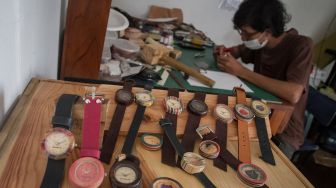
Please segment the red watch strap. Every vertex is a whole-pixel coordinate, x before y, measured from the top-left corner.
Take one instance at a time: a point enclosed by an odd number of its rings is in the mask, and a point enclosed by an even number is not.
[[[98,160],[100,156],[99,145],[100,121],[101,113],[101,98],[96,97],[96,98],[89,97],[85,99],[84,111],[84,115],[82,133],[82,141],[80,153],[80,157],[91,157],[98,158]]]
[[[173,146],[170,142],[168,137],[165,133],[163,136],[163,139],[162,152],[161,159],[162,163],[166,164],[170,166],[176,166],[176,154],[175,150]],[[174,115],[170,113],[166,112],[165,117],[165,118],[170,120],[172,124],[172,127],[176,134],[177,115]],[[168,92],[168,96],[172,96],[179,97],[179,91],[176,89],[169,89]]]
[[[215,133],[217,137],[216,141],[219,145],[221,149],[220,151],[220,155],[225,155],[225,150],[227,150],[227,124],[220,120],[216,120],[216,129]],[[225,171],[227,170],[227,166],[226,162],[222,159],[221,158],[218,158],[214,159],[214,166],[215,166]],[[228,104],[228,96],[223,94],[219,94],[217,98],[217,104]]]

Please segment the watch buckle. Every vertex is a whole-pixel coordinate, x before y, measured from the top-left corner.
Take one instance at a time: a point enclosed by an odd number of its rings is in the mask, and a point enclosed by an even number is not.
[[[119,162],[125,160],[127,158],[126,154],[119,154],[117,157],[117,161]]]
[[[202,140],[204,136],[208,134],[213,133],[214,135],[214,132],[211,128],[206,125],[202,125],[204,126],[199,126],[196,130],[197,134],[199,135]],[[209,132],[210,133],[202,134],[202,133],[206,128]]]
[[[238,89],[239,90],[244,92],[246,91],[242,88],[242,84],[239,86],[235,86],[233,89],[233,94],[236,95]]]

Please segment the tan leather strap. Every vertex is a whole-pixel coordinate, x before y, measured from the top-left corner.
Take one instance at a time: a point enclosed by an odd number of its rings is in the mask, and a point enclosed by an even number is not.
[[[245,163],[251,163],[250,148],[249,136],[248,131],[248,123],[244,121],[238,119],[238,154],[239,160]],[[241,88],[237,88],[236,86],[235,90],[236,96],[236,100],[237,104],[246,104],[246,94],[244,90]]]

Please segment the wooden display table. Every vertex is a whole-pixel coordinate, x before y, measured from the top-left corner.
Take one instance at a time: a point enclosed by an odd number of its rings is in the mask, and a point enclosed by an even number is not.
[[[40,146],[45,134],[51,127],[51,119],[53,115],[56,101],[60,95],[64,93],[82,95],[89,91],[87,86],[93,86],[88,84],[49,80],[33,79],[26,89],[0,131],[0,183],[1,187],[39,187],[43,177],[47,162],[47,157],[41,150]],[[258,142],[251,142],[251,148],[252,162],[264,169],[268,176],[267,185],[270,187],[312,187],[308,180],[303,176],[279,150],[277,147],[271,144],[276,162],[276,166],[268,165],[259,158],[260,152]],[[140,158],[143,175],[143,187],[147,188],[154,179],[158,177],[165,176],[173,178],[177,180],[186,188],[190,187],[195,188],[203,186],[192,176],[187,174],[180,169],[167,166],[161,163],[161,151],[148,151],[143,148],[137,139],[134,149],[134,154]],[[218,169],[212,165],[212,161],[207,160],[207,165],[205,173],[213,182],[218,188],[227,187],[247,187],[238,178],[235,172],[228,166],[228,173]],[[157,121],[164,113],[162,106],[162,101],[168,92],[164,90],[153,90],[153,94],[157,99],[154,105],[146,110],[146,114],[152,117],[151,122],[142,122],[140,133],[147,132],[163,133]],[[122,86],[106,85],[96,85],[97,89],[97,93],[105,94],[105,98],[107,102],[104,106],[102,117],[102,127],[108,128],[116,105],[114,99],[114,92]],[[201,120],[201,124],[207,124],[214,128],[215,121],[212,115],[212,111],[217,100],[217,95],[207,95],[206,101],[211,112]],[[231,123],[228,128],[228,149],[237,157],[236,124]],[[82,104],[76,104],[74,109],[75,129],[76,140],[80,141],[80,130],[82,114]],[[135,112],[136,105],[132,104],[126,111],[121,130],[121,135],[125,135]],[[69,187],[68,176],[68,172],[69,166],[79,157],[79,150],[77,149],[66,159],[65,177],[63,183],[63,187]],[[178,119],[178,127],[177,131],[178,135],[183,134],[185,124],[188,114],[184,111]],[[180,95],[184,104],[185,104],[193,97],[193,93],[181,92]],[[250,136],[251,140],[256,140],[256,135],[254,123],[250,123],[249,128]],[[117,143],[114,155],[119,153],[123,144],[124,137],[120,136]],[[106,177],[101,187],[110,187],[108,178]],[[229,97],[229,106],[233,107],[235,99],[234,97]],[[107,174],[110,168],[111,165],[104,165]],[[266,123],[270,134],[269,122],[267,119]],[[142,89],[140,88],[133,88],[133,92]]]

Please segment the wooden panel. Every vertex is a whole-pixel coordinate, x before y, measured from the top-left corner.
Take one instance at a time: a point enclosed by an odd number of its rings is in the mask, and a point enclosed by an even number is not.
[[[98,78],[99,68],[101,59],[109,12],[111,4],[111,0],[101,0],[97,1],[87,0],[69,0],[65,32],[60,76],[62,80],[65,77],[74,77],[96,79]]]
[[[40,148],[40,144],[47,130],[51,127],[50,120],[54,112],[55,102],[62,93],[77,94],[81,95],[85,93],[86,84],[73,83],[58,81],[43,81],[33,81],[23,95],[18,104],[22,104],[22,106],[17,105],[9,119],[6,123],[4,129],[0,132],[1,136],[7,135],[7,139],[0,149],[0,183],[1,187],[17,188],[18,187],[39,187],[45,170],[47,160],[47,156],[42,153]],[[268,176],[267,184],[271,187],[313,187],[279,150],[272,144],[274,156],[277,164],[276,166],[268,165],[259,158],[260,154],[259,147],[257,142],[251,142],[251,161],[265,170]],[[195,188],[202,187],[198,181],[178,168],[174,168],[161,164],[160,159],[161,151],[147,151],[141,145],[138,138],[133,152],[141,159],[141,166],[143,173],[143,187],[148,187],[152,180],[157,177],[166,176],[177,179],[182,183],[184,187],[191,187]],[[238,178],[235,172],[229,168],[227,173],[212,166],[212,161],[207,160],[207,166],[205,172],[217,187],[246,187]],[[70,166],[79,156],[79,151],[77,148],[66,160],[65,176],[62,187],[69,187],[68,176],[68,170]],[[237,157],[237,141],[228,141],[228,149]],[[125,137],[120,136],[115,151],[114,156],[119,154]],[[110,187],[108,178],[104,178],[103,187]],[[97,91],[102,91],[112,86],[101,85]],[[104,165],[105,171],[108,172],[112,164],[108,165]],[[186,93],[185,97],[189,100],[190,93]],[[111,94],[107,94],[106,98],[112,99]],[[155,96],[157,91],[153,91]],[[80,121],[75,121],[77,125]],[[142,127],[146,127],[145,123]]]

